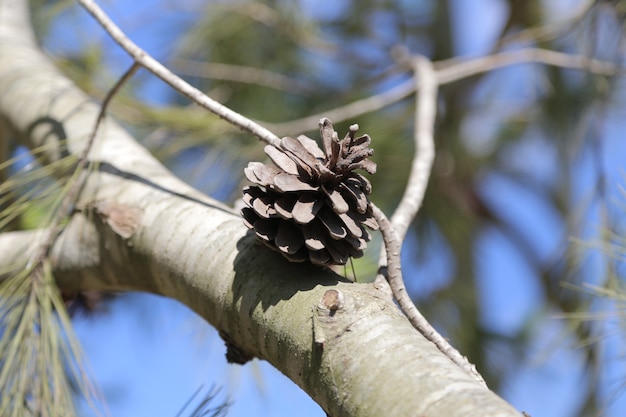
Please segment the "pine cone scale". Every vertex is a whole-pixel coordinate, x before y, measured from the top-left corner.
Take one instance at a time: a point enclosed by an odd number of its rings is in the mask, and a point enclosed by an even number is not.
[[[292,211],[292,215],[295,222],[301,224],[307,224],[313,220],[316,216],[323,204],[323,201],[316,199],[314,195],[308,194],[302,194],[298,199],[293,207]]]
[[[319,251],[325,248],[325,237],[321,230],[319,226],[313,223],[310,223],[303,226],[304,240],[305,245],[310,249],[314,251]]]
[[[254,199],[252,203],[252,207],[257,214],[264,218],[268,219],[276,215],[276,212],[272,205],[271,199],[264,197],[266,198],[258,198]]]
[[[319,187],[314,187],[307,183],[302,181],[296,176],[291,174],[285,173],[280,173],[274,177],[273,184],[276,190],[283,193],[290,192],[315,191],[319,189]]]
[[[367,197],[364,192],[355,187],[351,183],[347,182],[342,182],[338,188],[342,191],[341,193],[345,200],[346,196],[350,198],[356,205],[356,208],[359,213],[364,214],[366,213],[368,206],[368,202]]]
[[[254,222],[254,229],[256,233],[261,239],[265,241],[269,241],[273,240],[276,236],[278,228],[278,223],[267,219],[259,219]]]
[[[332,155],[331,144],[333,140],[333,137],[335,133],[331,122],[327,119],[322,119],[320,122],[320,136],[322,139],[324,149],[325,157],[330,160]]]
[[[299,229],[288,222],[281,222],[278,227],[278,230],[274,239],[275,244],[280,251],[290,255],[294,254],[303,246],[304,242],[303,236]]]
[[[259,162],[250,162],[247,167],[244,171],[247,179],[252,182],[255,182],[261,185],[266,186],[272,183],[274,177],[281,172],[277,168],[265,165]]]
[[[292,211],[294,206],[297,201],[297,196],[294,194],[290,194],[275,201],[274,207],[278,215],[284,219],[293,219]]]
[[[343,222],[351,236],[359,238],[364,236],[364,229],[347,213],[343,213],[338,215],[339,219]]]
[[[348,204],[344,199],[340,192],[336,190],[327,191],[325,187],[322,186],[322,189],[329,199],[334,212],[339,214],[347,212],[350,208]]]
[[[307,152],[317,159],[324,159],[326,154],[320,149],[315,141],[303,135],[298,135],[297,139],[302,145],[306,150]],[[317,167],[318,161],[314,161],[316,162],[315,167]]]
[[[331,257],[327,250],[323,249],[322,250],[316,251],[310,251],[309,254],[310,261],[314,264],[321,265],[323,266],[329,264],[331,260]]]
[[[297,140],[289,137],[286,137],[281,140],[281,148],[285,151],[289,152],[293,158],[297,160],[297,164],[301,169],[305,171],[309,178],[313,178],[316,170],[317,160],[314,156],[310,154],[304,146]]]
[[[321,210],[318,217],[329,233],[330,237],[334,239],[341,239],[347,236],[348,232],[343,224],[336,216],[332,211],[325,209]]]
[[[297,164],[286,155],[276,148],[268,144],[264,149],[265,152],[276,165],[283,171],[289,174],[295,175],[299,175]],[[252,183],[256,181],[251,180]]]

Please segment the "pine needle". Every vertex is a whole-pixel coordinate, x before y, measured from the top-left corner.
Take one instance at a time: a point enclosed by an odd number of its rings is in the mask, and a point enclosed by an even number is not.
[[[25,268],[0,284],[0,324],[4,331],[0,343],[0,350],[3,354],[0,364],[0,384],[3,388],[3,394],[0,401],[0,414],[11,416],[37,415],[46,416],[62,416],[75,415],[74,398],[70,378],[75,380],[83,396],[91,403],[97,398],[97,393],[89,381],[88,374],[82,364],[83,362],[79,346],[52,275],[49,260],[30,270]]]
[[[0,415],[21,417],[31,415],[56,417],[76,415],[75,402],[76,391],[84,397],[93,410],[95,401],[99,397],[88,376],[79,344],[73,332],[71,323],[53,276],[50,261],[47,257],[27,260],[3,268],[0,275],[7,278],[0,282],[0,385],[2,392],[0,399]],[[86,169],[77,169],[76,156],[67,156],[43,166],[34,159],[50,149],[48,145],[17,156],[0,164],[0,168],[7,179],[0,184],[0,230],[18,219],[21,225],[36,227],[45,227],[53,224],[53,220],[63,216],[63,220],[55,225],[60,226],[66,221],[71,211],[61,214],[59,210],[73,183]]]

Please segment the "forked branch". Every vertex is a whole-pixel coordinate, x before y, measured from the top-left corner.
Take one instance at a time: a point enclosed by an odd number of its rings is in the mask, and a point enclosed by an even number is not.
[[[393,294],[400,307],[413,326],[425,337],[430,341],[435,344],[437,348],[455,363],[466,371],[478,381],[485,384],[484,380],[474,365],[473,365],[451,345],[436,330],[420,312],[413,303],[408,294],[405,287],[400,263],[400,254],[401,248],[400,241],[391,223],[380,209],[372,203],[370,203],[374,215],[379,225],[385,246],[387,261],[387,278]]]

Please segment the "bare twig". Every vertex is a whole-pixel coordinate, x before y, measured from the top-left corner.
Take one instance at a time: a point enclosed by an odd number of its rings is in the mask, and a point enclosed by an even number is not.
[[[539,63],[559,67],[579,70],[606,76],[626,75],[626,73],[613,63],[590,58],[582,55],[565,54],[560,52],[536,48],[527,48],[518,50],[508,51],[473,59],[464,59],[454,58],[434,63],[436,70],[437,80],[440,85],[451,83],[471,76],[508,66],[525,63]]]
[[[77,0],[86,9],[121,47],[140,65],[168,84],[177,91],[226,121],[254,135],[269,144],[278,145],[280,139],[270,131],[257,123],[234,111],[212,99],[174,74],[167,68],[130,40],[93,0]]]
[[[383,93],[371,96],[325,112],[279,124],[265,123],[271,130],[215,101],[177,76],[135,44],[121,31],[93,0],[77,0],[92,15],[119,45],[141,65],[171,86],[177,91],[230,123],[258,137],[267,143],[276,143],[279,139],[272,131],[282,134],[290,134],[310,130],[310,126],[315,126],[320,118],[327,117],[336,121],[342,121],[386,107],[411,95],[416,90],[413,80],[408,80]],[[606,75],[615,75],[619,69],[611,63],[580,56],[539,49],[524,49],[517,51],[512,51],[466,61],[453,60],[439,61],[434,65],[437,70],[437,81],[441,85],[494,69],[525,62],[536,62],[568,68],[578,69]]]
[[[313,86],[298,80],[291,78],[279,73],[253,67],[229,64],[182,59],[177,59],[173,61],[174,68],[180,74],[197,77],[222,80],[257,85],[266,87],[295,94],[309,94],[314,90]]]
[[[2,283],[3,293],[10,299],[21,300],[10,304],[5,310],[10,310],[13,318],[8,319],[8,313],[2,316],[8,329],[16,329],[14,338],[4,336],[0,342],[0,349],[6,357],[3,361],[8,365],[0,368],[0,380],[9,390],[0,405],[6,411],[12,398],[24,398],[13,410],[15,415],[23,415],[24,407],[38,415],[58,414],[45,411],[50,407],[63,407],[65,401],[71,400],[67,383],[58,383],[52,395],[46,388],[50,380],[56,380],[59,374],[69,370],[79,389],[86,394],[87,403],[93,407],[94,401],[99,399],[97,391],[89,381],[87,371],[81,363],[79,350],[73,337],[69,320],[53,280],[50,252],[60,233],[62,221],[69,216],[88,175],[85,170],[89,168],[89,154],[93,147],[99,126],[104,117],[109,103],[115,94],[140,66],[134,63],[105,97],[93,129],[80,153],[76,166],[64,189],[64,194],[46,229],[37,235],[33,251],[25,267],[11,271],[11,277]],[[24,361],[29,364],[34,382],[25,377],[14,379],[16,364]],[[58,349],[65,349],[72,354],[71,366],[66,370],[54,366],[61,363]],[[48,320],[56,309],[55,320]],[[51,358],[45,352],[51,353],[50,348],[53,354]],[[47,362],[49,358],[54,365]]]
[[[394,297],[413,326],[427,339],[436,345],[436,347],[456,364],[465,370],[472,376],[480,382],[485,384],[484,380],[480,374],[473,365],[452,346],[436,331],[418,310],[409,297],[403,280],[400,262],[400,241],[394,230],[393,226],[380,209],[372,203],[370,203],[374,216],[379,224],[386,250],[388,265],[387,271],[389,284],[392,290]]]
[[[434,138],[434,127],[438,86],[436,74],[430,60],[421,56],[415,56],[413,60],[416,88],[418,92],[415,115],[415,132],[414,136],[416,149],[407,185],[403,196],[390,221],[379,208],[371,203],[373,213],[380,227],[385,247],[380,259],[381,270],[386,270],[386,277],[394,297],[413,326],[425,337],[432,342],[455,363],[484,384],[483,379],[474,366],[442,337],[419,312],[408,295],[403,281],[400,260],[401,243],[410,225],[422,203],[427,186],[435,153]]]
[[[527,63],[540,63],[559,67],[579,70],[601,75],[626,75],[618,66],[611,62],[593,59],[580,55],[567,54],[559,52],[536,48],[519,49],[472,59],[455,58],[434,62],[436,80],[439,85],[448,84],[471,76],[512,65]],[[270,129],[283,135],[310,130],[320,118],[327,117],[337,123],[343,121],[384,108],[405,98],[416,92],[415,80],[409,79],[389,90],[342,106],[302,118],[280,123],[263,123]]]
[[[68,216],[86,180],[86,176],[80,175],[81,171],[86,168],[89,162],[88,156],[94,144],[98,129],[105,115],[110,101],[123,85],[139,68],[139,64],[134,62],[107,94],[104,100],[92,131],[83,150],[80,155],[74,172],[75,174],[68,185],[68,190],[62,201],[60,206],[47,229],[42,239],[38,249],[29,261],[29,267],[33,267],[37,268],[46,258],[59,233],[59,226],[64,219]]]
[[[391,222],[399,240],[403,241],[409,226],[415,217],[422,203],[428,183],[435,153],[434,136],[434,127],[436,112],[436,105],[438,86],[436,76],[431,61],[421,56],[417,56],[412,59],[415,75],[413,79],[415,84],[414,88],[417,92],[417,100],[415,114],[415,128],[414,132],[415,152],[407,184],[403,195],[399,204],[391,218]],[[376,284],[381,289],[385,288],[385,282],[387,278],[384,274],[387,258],[385,248],[382,248],[379,255],[379,273],[376,278]]]
[[[426,57],[416,56],[413,61],[415,74],[414,82],[417,93],[414,134],[415,152],[407,184],[402,199],[391,217],[391,222],[400,240],[404,240],[408,228],[422,204],[428,183],[435,153],[434,136],[434,126],[436,114],[438,85],[437,76],[433,69],[432,63]]]

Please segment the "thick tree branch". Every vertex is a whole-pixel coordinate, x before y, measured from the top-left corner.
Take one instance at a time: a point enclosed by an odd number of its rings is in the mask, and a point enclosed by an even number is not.
[[[332,416],[424,415],[443,416],[518,416],[514,409],[458,368],[412,328],[404,316],[371,285],[340,282],[338,276],[311,266],[289,263],[248,237],[240,219],[227,208],[196,191],[173,176],[111,119],[102,121],[100,143],[89,158],[98,161],[98,171],[89,176],[79,205],[88,211],[96,200],[95,213],[76,214],[52,249],[54,273],[59,283],[70,288],[130,289],[148,291],[176,298],[197,312],[251,357],[265,358],[310,394]],[[54,68],[35,46],[26,15],[25,0],[0,0],[0,112],[31,147],[49,143],[49,161],[66,151],[78,155],[84,148],[100,109]],[[21,247],[28,256],[36,232],[20,232],[0,235],[0,264],[7,265],[16,260],[6,248]],[[103,202],[118,211],[139,210],[140,214],[131,233],[120,237],[101,208]]]

